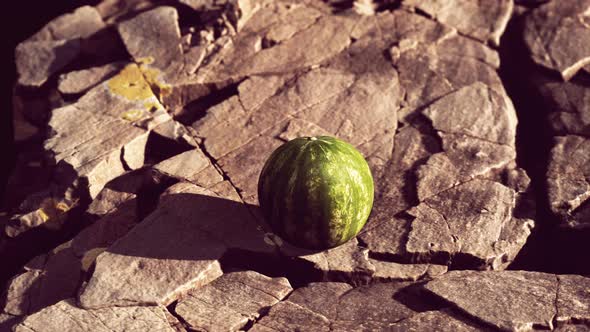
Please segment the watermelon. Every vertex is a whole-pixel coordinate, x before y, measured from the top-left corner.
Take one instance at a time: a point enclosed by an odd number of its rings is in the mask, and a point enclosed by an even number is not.
[[[361,154],[351,145],[341,140],[327,136],[300,137],[283,144],[272,153],[261,171],[258,183],[258,194],[260,206],[264,216],[272,231],[286,241],[298,247],[323,250],[341,245],[357,235],[367,221],[373,204],[374,192],[373,178],[369,166]]]

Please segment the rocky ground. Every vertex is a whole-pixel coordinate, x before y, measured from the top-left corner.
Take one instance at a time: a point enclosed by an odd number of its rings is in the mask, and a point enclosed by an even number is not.
[[[0,255],[2,263],[0,310],[0,331],[36,332],[49,331],[525,331],[533,330],[590,331],[590,43],[590,1],[434,0],[430,1],[212,0],[105,0],[94,6],[84,6],[54,19],[15,48],[18,77],[13,90],[14,139],[19,152],[0,213]],[[317,253],[294,248],[269,232],[257,208],[256,179],[268,155],[282,143],[300,135],[338,136],[356,146],[367,158],[375,179],[376,197],[371,217],[357,238],[337,248]]]

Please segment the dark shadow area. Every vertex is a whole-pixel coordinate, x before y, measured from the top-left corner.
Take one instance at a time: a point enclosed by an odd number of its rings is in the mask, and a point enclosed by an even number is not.
[[[511,265],[509,269],[539,271],[561,274],[590,274],[590,261],[586,253],[590,252],[590,231],[578,231],[564,229],[558,226],[558,218],[550,211],[547,191],[546,174],[553,137],[548,118],[551,107],[535,87],[532,79],[541,76],[559,79],[558,75],[538,66],[532,62],[523,39],[524,17],[512,17],[502,38],[500,50],[501,65],[499,72],[502,82],[514,104],[519,122],[517,129],[517,164],[526,170],[531,179],[531,184],[536,202],[536,225],[522,250]]]
[[[97,0],[57,0],[49,2],[30,0],[21,0],[9,3],[9,19],[2,20],[2,30],[6,32],[2,40],[2,74],[1,95],[2,105],[0,112],[0,146],[2,146],[2,163],[0,163],[0,202],[4,199],[4,188],[13,167],[16,154],[18,150],[13,143],[12,108],[12,87],[16,79],[16,70],[14,58],[14,50],[19,43],[33,34],[55,17],[81,6],[97,4]]]
[[[34,257],[48,251],[71,238],[88,224],[83,216],[90,200],[88,193],[88,184],[86,178],[78,178],[77,173],[70,164],[62,162],[56,165],[49,181],[49,185],[40,192],[21,205],[19,213],[28,213],[48,204],[53,209],[54,202],[63,199],[68,187],[74,197],[78,197],[77,203],[72,205],[72,208],[62,214],[56,215],[45,224],[31,228],[22,228],[21,222],[17,219],[4,220],[0,225],[2,233],[0,235],[0,262],[2,262],[2,269],[0,269],[0,285],[4,285],[6,281],[18,272],[24,264]],[[15,237],[8,237],[4,232],[6,225],[20,231]]]
[[[85,213],[86,207],[78,210],[75,216],[69,214],[64,227],[57,232],[53,232],[40,227],[30,230],[7,242],[10,246],[7,251],[1,251],[2,258],[10,256],[6,260],[2,260],[3,265],[10,261],[10,270],[2,270],[2,277],[5,281],[17,274],[25,272],[22,266],[29,262],[31,268],[42,271],[27,288],[22,297],[26,299],[21,310],[31,313],[67,298],[75,297],[80,285],[92,275],[92,270],[84,275],[81,264],[81,255],[93,249],[108,247],[119,238],[123,237],[144,218],[156,208],[161,192],[177,181],[147,168],[125,173],[108,183],[104,187],[121,193],[135,194],[134,198],[118,203],[116,209],[102,216]],[[71,245],[55,253],[52,249],[71,239]],[[4,307],[6,299],[6,292],[0,295],[0,307]],[[34,246],[26,245],[31,243],[40,244]],[[36,274],[29,272],[32,277]],[[34,256],[39,257],[31,261]],[[27,249],[31,251],[22,252]]]

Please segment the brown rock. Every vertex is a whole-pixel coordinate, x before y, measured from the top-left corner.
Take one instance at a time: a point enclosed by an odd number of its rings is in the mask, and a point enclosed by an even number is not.
[[[75,296],[81,277],[81,269],[80,262],[76,257],[71,247],[71,243],[65,243],[47,254],[43,265],[36,268],[32,268],[9,282],[8,300],[3,311],[16,315],[27,315],[67,298]]]
[[[269,25],[291,21],[303,12],[296,6],[288,6],[284,4],[276,3],[259,10],[244,26],[242,30],[236,37],[240,42],[234,46],[230,45],[210,60],[209,65],[200,68],[198,74],[204,75],[204,81],[222,81],[229,78],[236,78],[259,74],[269,74],[287,72],[291,72],[318,64],[343,50],[350,43],[349,32],[353,28],[354,20],[343,16],[324,16],[318,19],[309,27],[299,26],[299,33],[289,33],[292,37],[268,48],[261,48],[261,44],[265,34],[270,32],[272,37],[273,30],[267,31]],[[298,46],[303,44],[309,45],[305,50]],[[275,18],[269,19],[262,19],[270,16]]]
[[[83,271],[87,271],[99,253],[129,231],[137,222],[135,195],[104,188],[90,206],[89,210],[96,215],[102,217],[86,228],[70,241],[61,245],[44,255],[36,257],[25,266],[25,272],[18,275],[8,283],[7,301],[3,311],[16,315],[27,315],[65,299],[75,296],[83,277]]]
[[[257,319],[260,315],[262,310],[279,302],[292,290],[286,278],[270,278],[252,271],[234,272],[225,274],[209,284],[201,288],[192,291],[176,305],[175,312],[183,318],[192,329],[212,331],[237,331],[250,321]]]
[[[29,316],[22,322],[15,327],[14,331],[19,332],[44,331],[50,332],[53,331],[98,331],[105,332],[139,330],[167,331],[174,332],[167,320],[165,312],[165,308],[157,306],[137,306],[119,307],[91,310],[85,310],[77,307],[73,299],[69,299],[50,306],[34,314]]]
[[[590,221],[588,200],[590,197],[590,170],[589,166],[590,160],[590,140],[581,136],[568,135],[570,136],[556,137],[554,140],[554,145],[551,151],[549,164],[547,174],[548,196],[551,210],[560,217],[564,225],[575,228],[582,227],[586,227]]]
[[[513,258],[520,249],[510,246],[506,247],[499,245],[506,241],[503,230],[506,225],[517,226],[510,223],[515,205],[515,195],[514,191],[498,183],[481,180],[473,180],[442,192],[437,195],[427,199],[409,212],[415,217],[412,223],[406,249],[410,253],[424,255],[440,254],[453,256],[458,253],[465,254],[475,259],[485,266],[489,265],[495,269],[503,267],[506,259]],[[507,248],[517,251],[505,252]],[[528,233],[522,235],[527,237]]]
[[[300,288],[296,290],[288,297],[288,301],[299,305],[328,318],[336,318],[337,314],[340,309],[338,305],[339,303],[338,299],[353,289],[351,285],[347,283],[333,282],[318,282],[316,283],[311,283],[305,287]]]
[[[572,319],[588,319],[588,304],[586,290],[590,280],[581,276],[555,275],[537,272],[518,271],[486,272],[462,271],[452,271],[426,284],[427,289],[455,305],[475,318],[504,330],[516,331],[531,330],[535,327],[553,328],[554,318],[558,321],[568,321]]]
[[[74,60],[80,54],[80,42],[77,38],[70,40],[48,40],[31,42],[27,41],[22,43],[16,48],[15,55],[17,71],[19,76],[18,81],[19,85],[38,87],[42,85],[48,78]]]
[[[411,126],[406,126],[399,130],[395,138],[396,140],[392,157],[385,168],[381,177],[375,181],[377,197],[374,203],[373,211],[367,224],[358,236],[368,247],[371,252],[398,255],[405,253],[405,242],[410,228],[408,220],[395,216],[399,213],[417,203],[413,173],[417,165],[424,162],[430,154],[439,150],[439,144],[435,138],[423,133]]]
[[[43,27],[43,28],[27,40],[31,41],[62,40],[66,40],[80,38],[87,38],[106,27],[100,15],[93,7],[88,6],[84,6],[76,9],[74,12],[62,15],[56,18]]]
[[[178,14],[175,8],[163,6],[152,10],[142,13],[131,19],[123,22],[118,25],[118,31],[129,53],[136,61],[158,69],[165,69],[174,61],[180,59],[182,55],[180,29],[178,25]]]
[[[419,313],[409,318],[392,325],[390,331],[400,332],[407,331],[446,331],[450,332],[455,331],[459,332],[460,331],[491,331],[491,329],[476,325],[473,323],[458,319],[448,310],[441,310],[439,311],[428,311]]]
[[[590,39],[590,30],[586,13],[590,2],[584,1],[565,2],[561,1],[552,1],[535,9],[527,16],[524,33],[524,39],[533,59],[537,64],[558,72],[565,81],[570,80],[579,70],[590,62],[590,48],[586,41]],[[572,39],[576,39],[577,43],[571,43]]]
[[[105,184],[110,180],[123,173],[125,169],[121,161],[121,149],[135,139],[143,140],[148,135],[145,131],[127,124],[124,120],[86,111],[73,105],[54,110],[49,124],[56,134],[45,142],[45,148],[55,153],[56,160],[65,162],[72,167],[79,177],[86,177],[88,181],[88,186],[91,197],[95,197]],[[143,153],[141,149],[136,153]]]
[[[426,264],[403,264],[392,262],[370,259],[370,263],[375,267],[375,272],[372,277],[373,280],[386,281],[416,281],[423,278],[435,278],[447,272],[448,268],[446,265]]]
[[[590,278],[574,275],[557,275],[558,286],[557,297],[556,301],[557,313],[556,319],[558,323],[588,322],[590,318]]]
[[[60,16],[49,23],[38,32],[17,47],[15,57],[19,76],[18,84],[28,86],[40,86],[52,75],[64,67],[77,57],[81,50],[80,40],[88,37],[103,29],[105,25],[97,11],[92,7],[84,6],[71,13]]]
[[[508,97],[481,83],[476,83],[467,87],[463,88],[440,99],[427,108],[424,113],[432,122],[434,128],[441,132],[451,134],[460,134],[499,144],[514,146],[517,122],[516,113],[512,104]]]
[[[441,23],[454,27],[461,33],[469,36],[483,42],[490,42],[495,46],[499,46],[500,38],[506,27],[512,13],[513,2],[508,0],[498,1],[493,0],[474,2],[458,0],[448,1],[437,0],[431,1],[404,0],[403,5],[416,8],[426,13]]]
[[[191,182],[203,187],[208,188],[224,180],[223,177],[215,168],[207,156],[198,148],[197,148],[177,155],[169,159],[163,161],[154,166],[155,169],[167,175]]]
[[[58,87],[58,89],[61,93],[68,94],[78,94],[87,92],[90,89],[113,76],[123,68],[123,63],[111,63],[105,65],[67,73],[60,76]]]
[[[416,170],[418,199],[421,201],[448,189],[494,170],[503,168],[516,158],[516,152],[514,147],[493,143],[463,135],[444,134],[440,133],[443,143],[443,152],[432,155],[425,164],[421,166]]]
[[[538,80],[535,83],[540,91],[546,99],[550,106],[549,122],[555,134],[560,135],[574,134],[589,137],[590,135],[590,107],[587,102],[590,97],[587,86],[583,83],[579,81],[573,80],[569,82],[563,82],[544,78]]]
[[[440,31],[435,40],[423,40],[412,37],[401,39],[389,49],[390,56],[399,73],[400,82],[405,95],[403,106],[400,117],[404,122],[410,121],[416,116],[415,112],[422,109],[438,99],[452,92],[479,82],[499,90],[504,89],[496,71],[499,66],[499,58],[497,53],[488,47],[475,41],[459,35],[441,25],[437,25],[430,21],[425,19],[415,23],[422,25],[434,25],[433,30]],[[411,23],[412,19],[404,17],[404,26]]]
[[[330,331],[330,322],[327,318],[301,306],[288,301],[284,301],[275,305],[270,309],[269,313],[256,323],[249,331],[255,332],[292,331],[302,331],[309,330],[326,332]]]
[[[352,289],[350,285],[341,283],[324,282],[322,283],[312,283],[305,287],[295,290],[286,300],[272,307],[268,314],[256,323],[252,329],[256,331],[298,331],[311,329],[315,331],[351,331],[374,330],[383,330],[398,322],[414,315],[415,311],[396,300],[396,294],[408,284],[398,283],[379,283]]]
[[[187,183],[180,183],[170,188],[161,198],[156,210],[131,231],[98,257],[95,271],[80,297],[81,304],[88,308],[106,307],[111,305],[148,304],[160,303],[165,305],[169,304],[185,293],[208,283],[221,275],[219,260],[228,248],[233,248],[261,252],[269,252],[274,249],[263,241],[263,234],[257,230],[253,220],[231,185],[224,182],[213,187],[209,190]]]
[[[280,246],[281,252],[288,256],[296,256],[301,260],[309,262],[313,264],[314,269],[320,271],[324,280],[344,279],[353,282],[362,281],[367,281],[375,271],[375,267],[370,263],[368,255],[368,250],[360,247],[355,237],[343,245],[317,253],[306,253],[306,250],[297,249],[285,243]]]

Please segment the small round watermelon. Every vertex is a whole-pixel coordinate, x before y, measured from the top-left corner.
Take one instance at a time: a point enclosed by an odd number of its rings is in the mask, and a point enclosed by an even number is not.
[[[374,189],[372,174],[366,160],[353,146],[341,140],[327,136],[303,137],[294,139],[282,145],[273,152],[262,169],[258,184],[258,194],[261,210],[274,233],[295,246],[310,249],[327,249],[341,245],[357,235],[366,222],[373,205]]]

